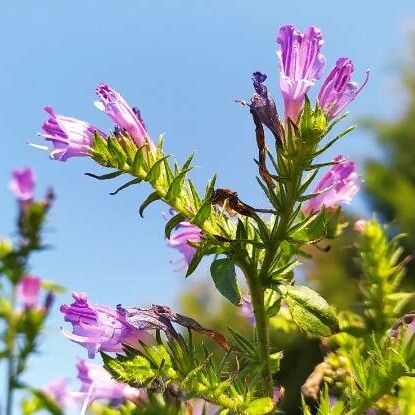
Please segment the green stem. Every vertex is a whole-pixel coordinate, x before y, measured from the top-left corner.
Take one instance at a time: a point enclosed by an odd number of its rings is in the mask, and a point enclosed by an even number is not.
[[[251,301],[255,318],[257,335],[259,346],[259,355],[260,361],[263,365],[263,369],[264,389],[268,397],[272,397],[273,389],[273,383],[270,359],[269,331],[268,330],[268,319],[266,315],[264,303],[265,291],[263,288],[256,272],[246,264],[237,263],[243,271],[248,284],[251,297]]]
[[[266,393],[270,397],[272,397],[273,391],[273,383],[270,359],[269,333],[268,330],[268,320],[265,312],[264,301],[264,288],[253,286],[251,284],[251,296],[256,325],[259,347],[259,352],[260,360],[263,365],[263,374]]]
[[[7,377],[7,389],[6,406],[6,410],[5,415],[13,415],[13,399],[15,380],[15,361],[14,361],[16,337],[15,328],[15,318],[13,313],[10,319],[7,337],[8,345]],[[12,289],[10,300],[11,308],[14,311],[16,304],[17,289],[15,284],[13,284]]]

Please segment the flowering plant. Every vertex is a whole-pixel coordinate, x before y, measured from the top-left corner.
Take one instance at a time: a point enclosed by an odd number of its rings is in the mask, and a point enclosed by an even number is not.
[[[266,195],[269,206],[257,208],[240,199],[237,191],[216,186],[215,177],[208,182],[204,194],[200,193],[189,177],[192,167],[192,155],[182,165],[170,162],[161,136],[155,144],[150,138],[140,112],[107,84],[98,85],[96,106],[116,124],[114,130],[106,133],[86,122],[58,114],[50,107],[44,108],[48,115],[40,133],[52,144],[50,158],[64,162],[73,157],[90,157],[96,164],[112,170],[104,175],[86,174],[102,181],[126,175],[129,180],[116,191],[145,182],[153,190],[139,208],[140,216],[156,200],[168,205],[173,213],[164,227],[169,244],[183,255],[187,277],[193,274],[203,258],[213,256],[210,271],[215,288],[231,303],[245,313],[255,330],[250,338],[231,328],[228,335],[205,327],[192,318],[160,305],[148,307],[109,307],[91,303],[85,293],[73,293],[74,302],[60,308],[66,322],[72,326],[72,332],[64,329],[63,334],[70,340],[86,348],[88,357],[101,353],[104,367],[81,361],[77,364],[82,390],[69,398],[82,404],[82,414],[89,409],[100,414],[187,414],[202,413],[259,415],[277,412],[284,397],[284,379],[280,379],[279,372],[283,351],[270,344],[269,335],[272,320],[291,330],[300,330],[311,337],[320,339],[326,350],[324,359],[312,372],[302,388],[304,414],[359,414],[394,410],[401,402],[401,393],[408,393],[415,367],[413,315],[401,315],[412,294],[400,291],[400,283],[404,269],[397,240],[388,240],[387,231],[374,220],[357,222],[363,276],[361,287],[361,310],[338,311],[314,290],[295,281],[294,271],[301,262],[309,258],[311,249],[323,249],[321,243],[340,236],[346,225],[340,206],[351,201],[362,185],[354,162],[340,155],[331,160],[320,160],[337,141],[352,131],[352,126],[329,138],[346,115],[341,112],[360,92],[368,80],[368,74],[361,86],[352,80],[354,68],[350,58],[339,58],[323,82],[314,104],[308,96],[324,72],[323,37],[319,28],[311,27],[302,33],[289,24],[280,29],[277,36],[281,91],[285,112],[281,117],[265,83],[267,76],[259,71],[252,74],[254,92],[250,101],[239,101],[251,114],[257,148],[258,188]],[[26,212],[32,200],[29,177],[17,171],[12,187],[21,202],[22,212]],[[20,278],[27,309],[33,307],[39,282],[31,277]],[[65,383],[48,386],[44,393],[63,407],[69,401]],[[43,406],[37,401],[27,400],[26,413],[33,413]],[[31,235],[32,221],[21,219],[22,234]],[[327,170],[316,184],[312,184],[322,169]]]

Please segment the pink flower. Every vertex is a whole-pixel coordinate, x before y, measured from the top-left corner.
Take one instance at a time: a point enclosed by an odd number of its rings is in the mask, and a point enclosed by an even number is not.
[[[297,121],[303,106],[305,96],[309,89],[321,76],[325,61],[324,57],[320,51],[321,47],[324,43],[322,34],[319,28],[311,26],[303,33],[296,30],[294,26],[287,25],[280,28],[277,38],[277,41],[280,46],[278,53],[280,64],[280,84],[285,106],[285,116],[295,122]]]
[[[183,255],[185,262],[189,265],[192,260],[194,255],[197,249],[189,243],[196,243],[200,242],[203,238],[203,234],[200,228],[186,221],[184,221],[175,227],[175,228],[169,238],[168,243],[169,246],[176,249]]]
[[[28,275],[23,277],[19,283],[18,288],[18,297],[20,301],[24,304],[25,308],[35,308],[38,304],[41,287],[41,279],[38,277]]]
[[[339,58],[337,61],[335,66],[327,77],[320,90],[318,97],[318,102],[323,111],[329,119],[336,117],[359,93],[368,81],[369,74],[368,72],[364,82],[360,87],[357,83],[351,80],[352,75],[354,71],[354,67],[352,61],[347,58]]]
[[[52,141],[53,148],[50,152],[50,157],[55,160],[65,161],[71,157],[90,156],[92,143],[95,131],[99,132],[102,137],[106,136],[89,123],[70,117],[57,114],[52,107],[48,106],[43,109],[48,113],[49,118],[43,123],[41,135],[48,141]]]
[[[140,147],[148,143],[148,135],[143,121],[139,112],[136,108],[132,108],[122,96],[107,84],[101,82],[96,89],[96,93],[100,100],[95,102],[96,107],[100,110],[105,112],[116,124],[118,128],[123,129],[133,138],[138,147]]]
[[[117,310],[104,306],[89,304],[86,293],[78,293],[74,292],[72,295],[75,301],[70,305],[61,305],[60,310],[64,315],[65,321],[70,322],[73,328],[72,333],[62,330],[64,336],[86,348],[88,352],[88,357],[93,358],[98,351],[113,352],[123,352],[122,344],[128,344],[132,346],[138,346],[138,340],[147,339],[149,335],[146,331],[137,329],[126,322],[124,317]]]
[[[324,208],[336,208],[342,203],[350,203],[354,196],[359,191],[361,182],[356,172],[355,163],[339,155],[334,160],[335,163],[330,169],[321,179],[313,191],[313,193],[320,193],[303,204],[303,213],[310,214],[320,211]]]
[[[35,184],[35,180],[34,171],[30,168],[24,168],[22,169],[17,169],[12,171],[12,178],[9,184],[10,189],[19,202],[28,202],[34,198]]]

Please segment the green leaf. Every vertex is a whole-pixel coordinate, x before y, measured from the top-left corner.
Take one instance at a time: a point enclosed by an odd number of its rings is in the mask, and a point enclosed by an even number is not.
[[[157,200],[160,200],[161,198],[157,192],[155,191],[156,192],[152,192],[141,205],[139,209],[139,213],[141,217],[143,217],[143,213],[146,207],[147,207],[153,202]]]
[[[180,222],[185,221],[186,218],[180,213],[178,213],[169,220],[165,226],[165,235],[168,240],[172,231]]]
[[[89,172],[83,173],[87,176],[94,178],[98,180],[107,180],[115,178],[125,173],[122,171],[117,171],[119,170],[106,174],[100,175],[98,175],[91,173],[87,173]]]
[[[211,200],[208,200],[203,203],[200,208],[197,212],[195,216],[192,220],[191,222],[196,225],[200,227],[202,227],[204,222],[209,218],[212,212]]]
[[[119,193],[121,191],[133,185],[138,184],[142,181],[140,178],[136,178],[129,181],[115,190],[116,191],[111,192],[110,195],[115,195]]]
[[[119,168],[123,167],[126,161],[127,157],[124,150],[123,149],[119,143],[116,138],[110,137],[108,137],[107,142],[108,151],[109,151],[111,155],[117,162]]]
[[[171,156],[169,155],[168,155],[161,158],[154,163],[151,167],[145,178],[145,181],[152,183],[160,178],[161,174],[161,170],[164,165],[165,160],[166,160]]]
[[[310,335],[321,336],[328,336],[334,331],[338,331],[338,321],[335,310],[317,293],[311,289],[305,286],[295,285],[280,285],[278,289],[288,307],[294,321],[300,328]]]
[[[184,181],[187,173],[189,172],[190,168],[187,169],[183,170],[173,179],[173,180],[165,196],[165,199],[169,201],[174,201],[179,195],[183,187]]]
[[[212,278],[216,287],[220,293],[232,303],[236,305],[239,305],[241,299],[237,283],[236,276],[235,266],[233,262],[227,258],[222,258],[214,261],[211,265],[210,269]]]

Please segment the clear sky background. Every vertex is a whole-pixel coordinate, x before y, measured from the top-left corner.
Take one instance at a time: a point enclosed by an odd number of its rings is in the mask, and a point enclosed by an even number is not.
[[[252,161],[256,151],[253,127],[248,112],[234,103],[235,98],[248,98],[252,95],[251,72],[258,70],[268,73],[268,89],[279,100],[275,34],[280,25],[291,22],[302,29],[311,24],[321,27],[326,40],[324,51],[330,67],[340,55],[350,57],[355,61],[357,81],[363,80],[367,68],[372,69],[370,82],[361,95],[350,107],[350,122],[368,115],[390,117],[398,113],[404,101],[397,78],[398,68],[407,47],[407,33],[415,15],[414,0],[335,2],[331,1],[245,0],[210,1],[158,0],[111,0],[31,1],[14,0],[1,2],[0,49],[0,161],[0,235],[12,236],[12,223],[15,218],[15,202],[7,190],[10,169],[30,165],[36,170],[39,197],[49,185],[56,190],[57,200],[50,217],[46,239],[55,249],[36,256],[32,263],[33,274],[56,281],[68,288],[68,294],[58,297],[58,304],[70,301],[69,294],[72,290],[87,291],[92,301],[106,304],[145,305],[157,303],[174,305],[180,291],[185,288],[183,275],[174,271],[170,261],[178,258],[176,253],[168,249],[163,238],[165,206],[155,204],[148,208],[145,220],[138,217],[137,207],[150,191],[146,185],[130,188],[116,196],[108,196],[122,181],[98,182],[83,175],[85,171],[100,172],[91,160],[72,159],[66,163],[50,161],[45,153],[27,147],[26,141],[40,141],[36,135],[44,118],[41,107],[50,103],[61,113],[88,120],[104,129],[112,128],[111,122],[92,106],[96,84],[104,80],[121,92],[129,102],[140,108],[152,137],[165,132],[166,149],[182,161],[191,152],[196,151],[194,178],[200,186],[217,171],[219,175],[219,185],[237,190],[242,198],[252,204],[261,205],[265,200],[255,186],[255,167]],[[38,386],[57,376],[74,376],[74,358],[87,355],[80,347],[63,339],[59,332],[62,319],[56,307],[45,335],[41,354],[32,359],[29,378]],[[359,128],[336,147],[335,152],[349,155],[360,163],[367,157],[381,157],[370,136]],[[364,211],[364,201],[360,197],[351,208]],[[208,278],[203,268],[194,278]]]

